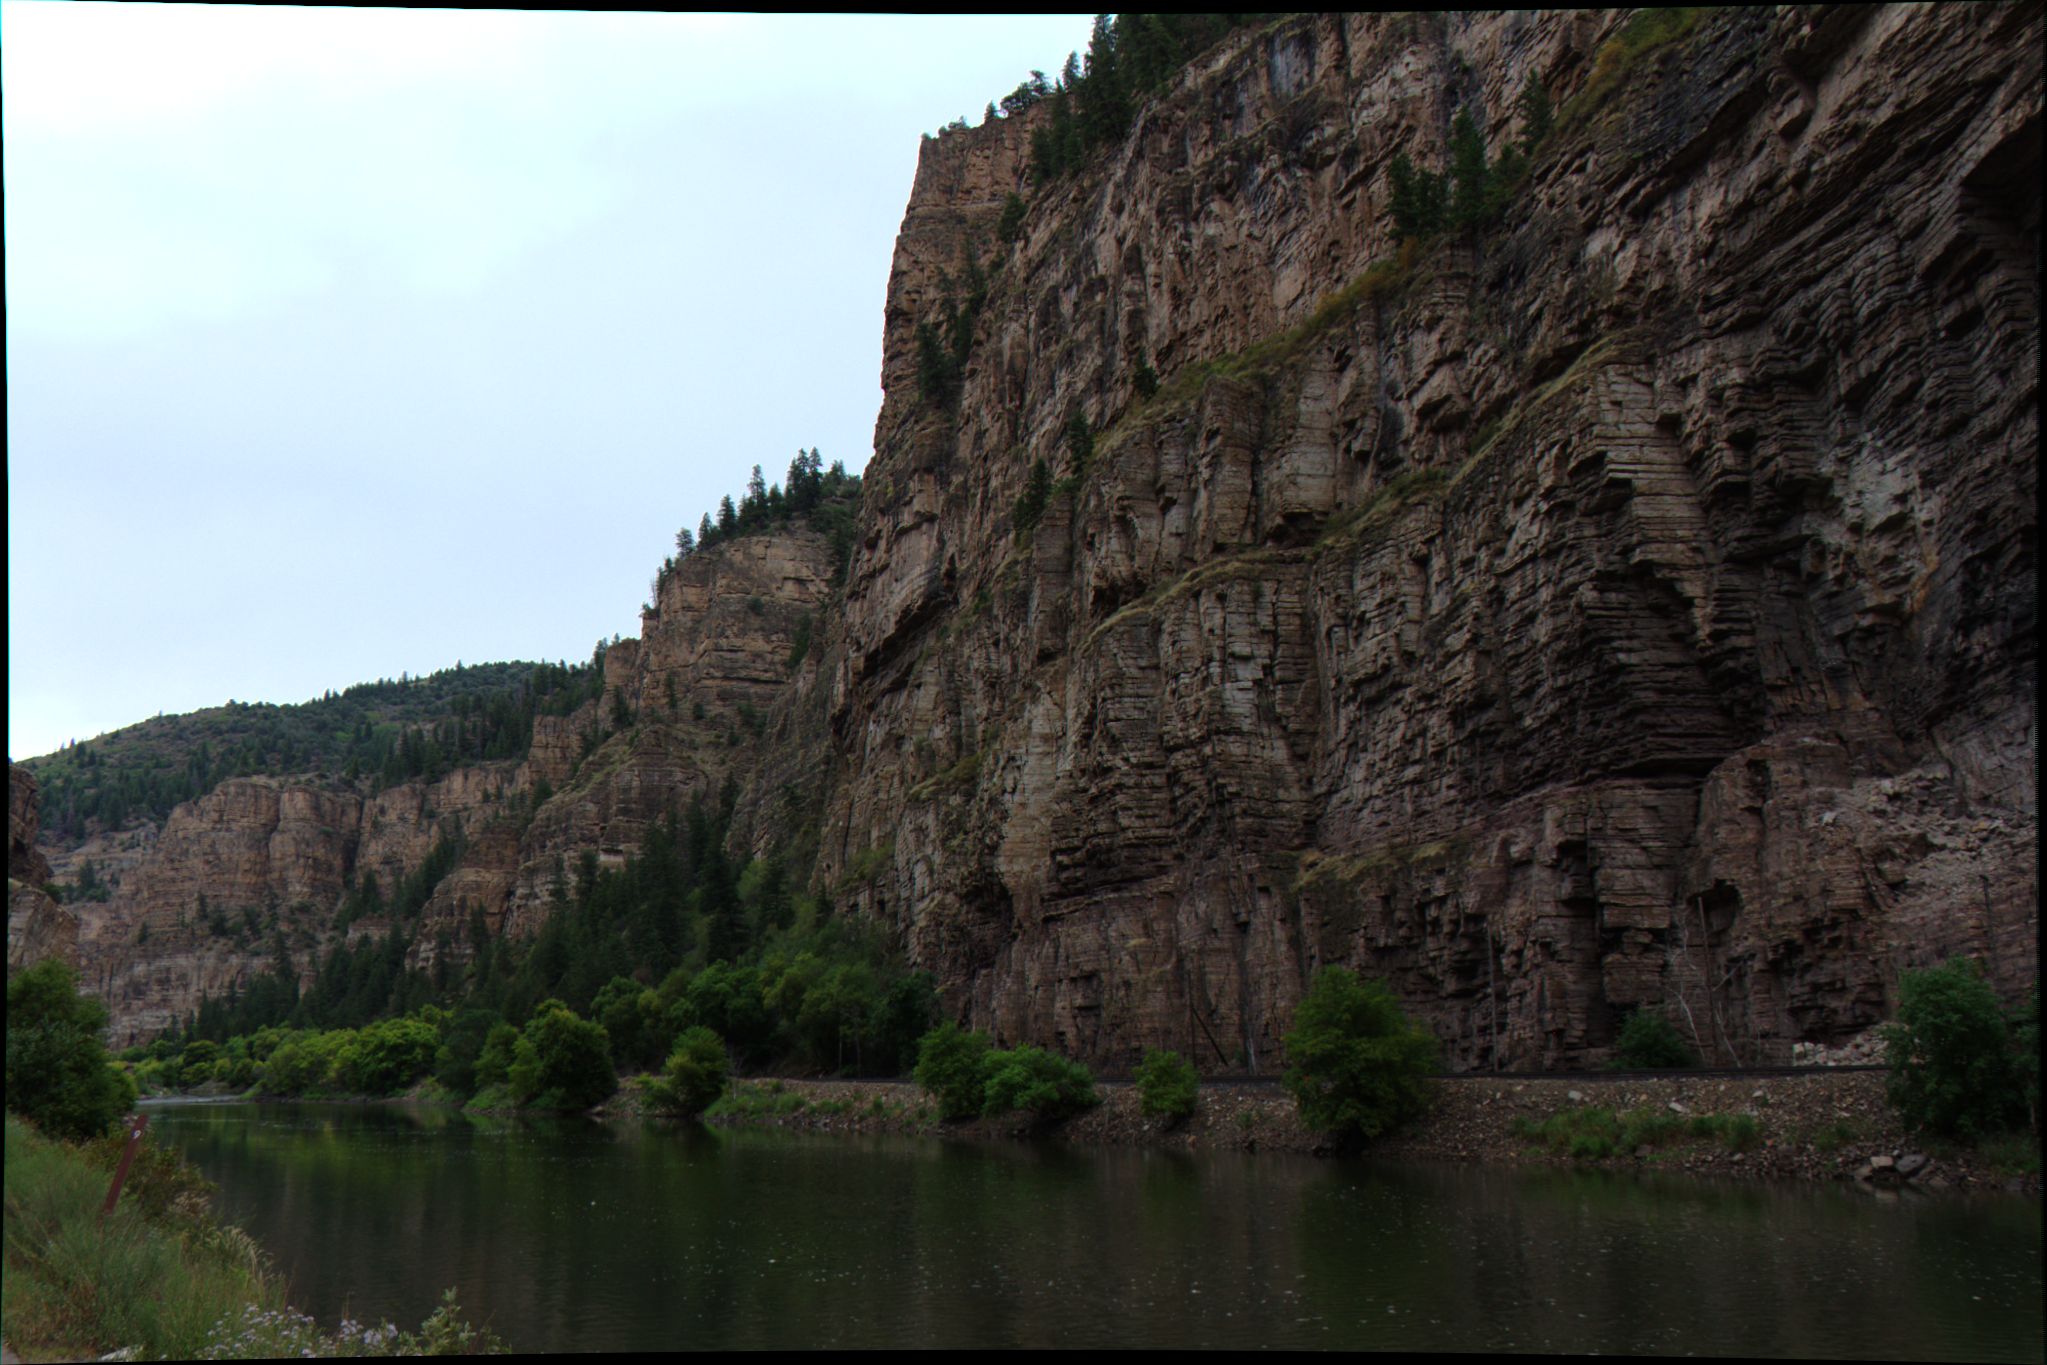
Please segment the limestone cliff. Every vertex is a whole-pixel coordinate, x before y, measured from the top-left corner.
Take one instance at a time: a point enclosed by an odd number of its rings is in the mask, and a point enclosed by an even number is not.
[[[2039,6],[1724,10],[1659,51],[1631,41],[1624,13],[1299,17],[1234,41],[1191,69],[1092,170],[1036,190],[1026,185],[1027,118],[926,141],[888,290],[883,409],[831,688],[837,755],[821,869],[828,880],[886,855],[856,904],[895,926],[973,1024],[1111,1065],[1171,1045],[1211,1066],[1270,1066],[1306,977],[1325,962],[1388,976],[1461,1067],[1598,1060],[1629,1007],[1665,1007],[1719,1058],[1783,1059],[1793,1041],[1852,1035],[1884,1012],[1901,969],[1968,951],[2009,996],[2033,980],[2037,926],[2033,610],[2041,75]],[[1515,134],[1514,99],[1532,73],[1564,112],[1498,228],[1402,253],[1388,213],[1393,155],[1442,166],[1452,114],[1469,106],[1495,149]],[[1000,259],[954,416],[918,399],[915,332],[974,245]],[[1076,411],[1105,434],[1029,536],[1010,533],[1030,461],[1063,467],[1062,431]],[[993,228],[1008,193],[1029,195],[1021,239],[1004,253]],[[1147,403],[1134,387],[1147,357],[1165,386]]]

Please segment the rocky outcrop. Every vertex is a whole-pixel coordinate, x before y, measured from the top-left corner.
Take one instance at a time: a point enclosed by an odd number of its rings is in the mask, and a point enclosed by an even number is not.
[[[506,933],[530,933],[547,914],[557,872],[572,873],[584,854],[595,854],[599,868],[617,866],[639,849],[650,825],[719,796],[727,779],[753,772],[760,743],[793,683],[806,674],[794,647],[813,630],[830,589],[831,557],[825,537],[806,527],[744,536],[682,559],[665,581],[637,639],[618,642],[606,653],[605,691],[582,722],[592,743],[588,755],[563,772],[553,798],[537,810],[518,847],[515,867],[501,862],[504,890],[486,913],[501,918]],[[463,892],[485,906],[491,897]]]
[[[76,964],[78,927],[74,913],[55,901],[43,888],[51,881],[51,867],[35,845],[39,831],[38,785],[32,775],[9,761],[10,792],[8,870],[8,940],[7,965],[9,974],[52,956]]]
[[[1034,191],[1024,183],[1029,118],[926,141],[890,284],[881,418],[833,683],[831,726],[841,745],[821,869],[897,930],[973,1024],[1115,1066],[1170,1045],[1213,1067],[1271,1065],[1306,977],[1326,962],[1387,976],[1461,1067],[1598,1061],[1632,1007],[1667,1011],[1714,1057],[1783,1061],[1795,1041],[1847,1038],[1884,1014],[1899,971],[1959,952],[1979,957],[2008,996],[2032,982],[2037,929],[2032,617],[2038,318],[2039,11],[2023,6],[1719,12],[1660,50],[1617,14],[1302,17],[1235,41],[1192,68],[1089,173]],[[1468,104],[1496,149],[1515,133],[1514,97],[1533,74],[1564,110],[1500,226],[1475,239],[1399,250],[1387,210],[1393,153],[1440,166],[1452,113]],[[956,418],[918,399],[914,332],[1014,190],[1032,202],[983,313]],[[1012,509],[1032,459],[1063,467],[1062,431],[1077,410],[1105,434],[1028,538],[1011,536]],[[1149,403],[1134,389],[1141,357],[1166,381]]]
[[[111,1040],[117,1047],[148,1038],[190,1015],[204,995],[224,996],[286,957],[308,985],[318,956],[336,937],[336,910],[346,888],[370,874],[389,897],[440,839],[461,839],[487,819],[511,765],[500,764],[462,770],[437,783],[406,783],[369,798],[302,781],[255,778],[230,779],[203,797],[175,808],[145,858],[122,881],[106,904],[85,906],[79,949],[84,981],[109,1003]]]

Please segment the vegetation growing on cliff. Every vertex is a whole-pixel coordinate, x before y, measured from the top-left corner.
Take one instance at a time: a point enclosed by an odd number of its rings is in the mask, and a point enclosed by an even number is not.
[[[1674,1025],[1662,1015],[1639,1009],[1631,1012],[1624,1021],[1617,1039],[1613,1067],[1617,1069],[1662,1069],[1695,1067],[1698,1063],[1698,1057],[1683,1040]]]
[[[925,404],[949,410],[958,403],[978,317],[988,297],[990,282],[973,243],[962,243],[959,278],[942,269],[939,276],[940,304],[936,321],[921,322],[917,327],[919,393]]]
[[[1424,240],[1448,228],[1469,234],[1498,221],[1526,173],[1528,160],[1550,133],[1552,119],[1547,90],[1531,75],[1517,102],[1522,122],[1522,137],[1489,162],[1483,136],[1469,108],[1460,109],[1452,123],[1448,167],[1440,173],[1417,169],[1404,151],[1396,155],[1388,172],[1393,186],[1390,207],[1398,240]]]
[[[860,476],[848,473],[840,460],[825,468],[818,449],[798,450],[788,470],[786,484],[767,484],[760,465],[754,465],[745,493],[735,505],[729,495],[722,499],[716,522],[706,513],[693,534],[685,525],[676,535],[676,554],[664,560],[651,586],[656,603],[680,561],[729,540],[803,523],[825,535],[831,544],[836,572],[842,576],[853,540],[861,487]]]
[[[1269,15],[1200,13],[1097,15],[1084,61],[1079,53],[1070,54],[1058,78],[1049,84],[1039,70],[1000,101],[1002,113],[1013,117],[1042,102],[1049,105],[1049,118],[1032,133],[1033,177],[1043,182],[1078,169],[1092,149],[1124,135],[1141,99],[1164,88],[1181,68],[1235,30],[1265,20]]]

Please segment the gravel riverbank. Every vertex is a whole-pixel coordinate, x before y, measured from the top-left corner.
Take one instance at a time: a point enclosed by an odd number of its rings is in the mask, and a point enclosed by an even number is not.
[[[1882,1072],[1817,1071],[1800,1075],[1566,1079],[1445,1078],[1437,1082],[1431,1111],[1412,1126],[1369,1146],[1372,1155],[1421,1160],[1628,1167],[1750,1178],[1861,1181],[1871,1185],[2040,1191],[2039,1176],[2002,1172],[1986,1154],[1950,1146],[1914,1143],[1884,1101]],[[910,1081],[750,1080],[735,1083],[741,1100],[708,1120],[719,1126],[779,1126],[829,1132],[954,1133],[969,1136],[1040,1136],[1077,1143],[1331,1154],[1329,1139],[1303,1126],[1291,1098],[1278,1086],[1223,1082],[1202,1085],[1195,1115],[1177,1127],[1142,1117],[1135,1085],[1098,1081],[1102,1105],[1070,1120],[1038,1129],[1020,1118],[942,1125],[931,1102]],[[1753,1116],[1759,1136],[1746,1152],[1711,1139],[1693,1138],[1590,1161],[1549,1152],[1513,1132],[1516,1119],[1537,1123],[1560,1112],[1587,1107],[1696,1116]],[[1889,1163],[1912,1172],[1907,1181]]]

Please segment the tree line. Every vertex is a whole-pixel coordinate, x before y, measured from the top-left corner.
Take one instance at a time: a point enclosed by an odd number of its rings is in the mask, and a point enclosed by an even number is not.
[[[381,679],[294,705],[230,703],[225,707],[148,721],[24,764],[39,780],[41,825],[62,840],[83,839],[90,825],[116,830],[137,817],[162,822],[173,808],[234,777],[334,773],[351,782],[366,778],[374,791],[415,778],[436,779],[454,767],[477,761],[524,759],[529,749],[534,715],[566,715],[602,689],[601,653],[587,663],[459,665],[421,678]]]
[[[694,532],[686,526],[677,531],[674,555],[665,558],[650,587],[655,601],[682,560],[732,539],[802,523],[824,534],[832,546],[836,585],[842,579],[855,535],[861,480],[836,460],[826,469],[817,448],[798,451],[788,470],[786,483],[766,483],[761,465],[754,465],[744,493],[736,504],[730,495],[722,497],[714,515],[705,512]]]

